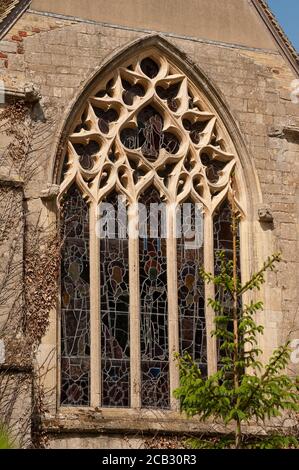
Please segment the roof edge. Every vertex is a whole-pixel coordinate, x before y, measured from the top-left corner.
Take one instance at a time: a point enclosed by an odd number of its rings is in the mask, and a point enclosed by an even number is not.
[[[8,14],[3,20],[0,24],[0,40],[3,38],[12,27],[19,18],[31,4],[31,0],[22,0],[16,4],[15,7],[10,10]]]
[[[297,76],[299,75],[299,55],[283,29],[280,25],[276,17],[265,0],[251,0],[252,4],[256,9],[259,15],[269,30],[273,38],[277,44],[280,51],[284,57],[289,63]]]
[[[299,76],[299,55],[278,21],[276,17],[270,8],[266,0],[251,0],[252,5],[254,6],[257,12],[267,27],[283,56],[291,66],[296,75]],[[31,0],[20,0],[17,4],[7,15],[0,24],[0,40],[5,36],[19,18],[29,7],[31,3]]]

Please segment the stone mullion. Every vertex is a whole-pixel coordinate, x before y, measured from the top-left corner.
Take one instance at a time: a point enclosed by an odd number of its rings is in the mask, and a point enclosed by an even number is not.
[[[217,371],[217,349],[216,338],[211,336],[211,333],[214,329],[214,322],[215,314],[213,308],[208,303],[208,298],[214,298],[215,292],[214,284],[212,283],[205,282],[205,306],[206,326],[207,348],[207,352],[208,374],[211,375]],[[212,214],[206,210],[204,218],[204,266],[206,271],[209,272],[214,273],[214,251],[213,228],[213,219]]]
[[[176,245],[177,241],[175,236],[176,232],[175,219],[175,208],[173,204],[169,204],[167,207],[167,278],[168,300],[168,328],[169,350],[169,362],[170,384],[170,406],[172,410],[179,410],[179,401],[173,397],[173,390],[179,387],[179,371],[174,357],[174,353],[179,351],[179,329],[178,306],[177,270],[177,258]]]
[[[100,302],[100,241],[97,236],[96,230],[97,218],[97,204],[94,200],[90,205],[90,287],[90,391],[90,403],[92,407],[98,407],[101,403],[101,391],[100,386],[101,380],[101,359],[100,361],[101,347]]]
[[[131,395],[131,408],[141,408],[141,362],[140,339],[140,299],[139,276],[139,241],[137,229],[138,229],[138,213],[137,204],[132,204],[129,208],[128,214],[129,232],[129,276],[130,298],[130,373]]]

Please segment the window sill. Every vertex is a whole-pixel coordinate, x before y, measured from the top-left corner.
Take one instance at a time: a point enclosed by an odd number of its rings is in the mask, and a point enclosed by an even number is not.
[[[193,436],[206,434],[215,435],[232,432],[234,429],[232,425],[227,427],[221,422],[215,422],[211,421],[203,423],[197,417],[189,418],[177,411],[159,410],[116,409],[85,408],[80,407],[75,408],[61,408],[55,415],[47,414],[43,420],[43,429],[48,435],[83,434],[89,435],[114,434],[150,434],[157,433],[166,434],[185,435],[192,434]],[[244,425],[243,429],[244,433],[264,435],[273,430],[282,429],[293,429],[295,423],[293,419],[286,419],[284,418],[277,419],[260,426],[253,422],[248,425]]]
[[[221,424],[211,423],[203,423],[197,418],[188,418],[178,412],[174,411],[123,409],[105,409],[81,408],[60,408],[56,415],[47,415],[43,420],[43,427],[47,434],[84,433],[88,434],[117,433],[151,433],[156,432],[178,434],[186,434],[190,433],[194,434],[211,433],[216,434],[224,432],[226,427]]]

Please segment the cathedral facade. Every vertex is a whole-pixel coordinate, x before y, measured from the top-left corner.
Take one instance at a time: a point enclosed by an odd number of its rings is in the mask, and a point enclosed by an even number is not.
[[[266,362],[273,350],[290,338],[294,349],[288,373],[298,374],[296,347],[299,333],[298,302],[298,186],[299,128],[298,56],[264,0],[152,0],[90,1],[5,0],[0,3],[0,331],[0,420],[16,434],[20,447],[43,446],[54,448],[133,448],[148,445],[175,445],[182,436],[223,431],[222,423],[203,423],[183,416],[172,391],[179,386],[179,373],[173,354],[188,352],[205,375],[216,371],[219,357],[216,339],[212,335],[215,314],[208,300],[216,294],[212,286],[199,275],[202,265],[209,272],[217,272],[216,251],[223,250],[230,260],[232,249],[231,220],[232,200],[238,214],[238,267],[243,283],[274,253],[280,252],[283,257],[276,270],[268,273],[260,293],[244,300],[261,299],[265,305],[257,320],[265,329],[259,344]],[[178,221],[177,209],[185,205],[195,236],[186,244],[181,232],[174,235]],[[148,212],[149,205],[159,208],[160,212]],[[103,237],[101,222],[104,215],[106,223]],[[147,235],[140,236],[141,224]]]

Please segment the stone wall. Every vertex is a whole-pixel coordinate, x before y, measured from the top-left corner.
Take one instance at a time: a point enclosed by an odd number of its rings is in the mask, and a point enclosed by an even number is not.
[[[218,0],[168,0],[153,0],[149,1],[143,0],[97,0],[96,4],[93,0],[84,0],[84,10],[81,0],[66,0],[62,2],[58,0],[33,0],[30,7],[35,11],[48,12],[110,24],[136,29],[181,35],[219,41],[234,44],[239,44],[247,46],[268,48],[273,50],[277,50],[276,44],[251,2],[247,0],[226,0],[222,2]]]
[[[282,342],[291,331],[294,338],[299,337],[299,321],[296,317],[298,305],[297,279],[298,267],[298,190],[297,186],[299,148],[298,143],[299,105],[291,102],[290,93],[290,84],[295,77],[283,58],[275,51],[232,46],[180,38],[166,35],[166,39],[190,58],[211,80],[219,90],[233,115],[247,147],[259,183],[260,195],[252,195],[254,202],[248,218],[254,229],[249,259],[243,261],[248,267],[248,274],[258,267],[266,256],[276,251],[282,251],[283,259],[277,271],[268,275],[267,286],[261,294],[264,298],[265,310],[260,319],[266,325],[266,333],[262,345],[267,358],[273,347]],[[37,170],[23,188],[27,211],[33,221],[37,213],[42,213],[47,222],[55,220],[55,208],[40,198],[41,192],[53,183],[54,156],[58,137],[66,116],[66,110],[91,76],[108,56],[146,34],[137,31],[88,22],[71,20],[27,12],[0,43],[0,75],[7,87],[22,90],[25,83],[31,82],[39,87],[42,99],[34,108],[34,132],[32,138],[32,153],[37,163]],[[55,347],[55,325],[51,326],[52,333],[47,336],[40,350],[41,360],[47,356],[51,347]],[[78,436],[69,438],[62,434],[58,439],[52,438],[51,445],[55,447],[79,445]],[[273,213],[273,224],[258,221],[258,209],[265,206]],[[108,434],[96,440],[82,441],[82,446],[88,445],[111,446]],[[49,409],[50,419],[55,413],[55,392]],[[48,381],[55,382],[55,364]]]
[[[23,250],[24,228],[23,199],[22,183],[17,177],[6,172],[4,165],[1,165],[0,178],[0,316],[1,359],[0,364],[0,397],[1,423],[5,425],[9,431],[10,436],[16,446],[26,446],[30,443],[31,421],[31,369],[28,365],[28,358],[25,351],[22,331],[23,295]]]

